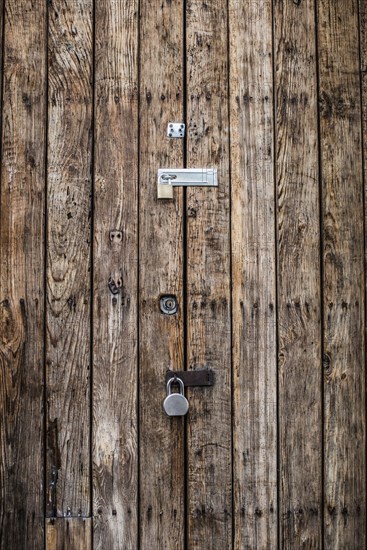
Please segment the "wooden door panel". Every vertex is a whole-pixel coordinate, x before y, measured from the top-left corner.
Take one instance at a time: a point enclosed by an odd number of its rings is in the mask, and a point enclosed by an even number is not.
[[[235,550],[303,548],[364,548],[366,541],[365,277],[366,82],[366,9],[364,1],[140,0],[0,0],[0,147],[2,156],[0,199],[0,550],[62,550]],[[214,385],[186,388],[189,410],[187,417],[168,417],[164,412],[166,370],[197,372],[205,367],[214,371]],[[218,187],[173,188],[173,199],[157,198],[157,171],[164,168],[217,168]],[[170,122],[185,123],[186,135],[171,139],[166,132]],[[177,311],[170,316],[159,307],[163,297],[174,296]]]
[[[138,340],[137,293],[138,255],[138,44],[137,40],[138,24],[137,2],[101,2],[96,3],[95,51],[94,166],[93,316],[93,418],[92,431],[94,548],[138,548],[138,418],[137,409],[138,375],[137,352]]]
[[[90,328],[91,295],[90,284],[91,209],[92,109],[93,99],[91,83],[92,73],[92,0],[86,0],[70,3],[60,0],[54,0],[48,9],[48,98],[47,215],[46,360],[46,432],[47,449],[46,466],[46,516],[51,517],[87,517],[90,513]],[[56,522],[54,528],[63,530],[63,522]]]
[[[140,528],[139,535],[141,548],[159,548],[182,549],[184,541],[184,418],[167,418],[161,409],[165,393],[165,374],[168,369],[183,370],[183,231],[183,214],[182,189],[175,189],[175,200],[158,200],[156,183],[158,167],[181,167],[183,163],[183,140],[171,140],[165,135],[168,123],[182,120],[183,112],[183,19],[182,2],[176,0],[165,2],[156,0],[141,2],[140,46],[139,209],[139,382]],[[163,315],[160,310],[160,298],[164,295],[176,295],[179,307],[176,315]]]
[[[188,168],[213,167],[218,169],[219,189],[188,188],[186,209],[187,225],[186,245],[187,265],[186,272],[187,314],[187,368],[192,370],[208,367],[214,371],[215,383],[211,388],[190,388],[188,392],[190,407],[188,418],[187,451],[188,547],[194,549],[207,547],[227,549],[231,546],[232,536],[231,401],[230,241],[229,192],[230,187],[229,168],[229,111],[228,107],[227,4],[222,0],[217,0],[207,4],[194,0],[186,3],[187,118],[187,164]]]
[[[324,511],[326,548],[364,548],[366,541],[366,464],[365,433],[366,428],[365,389],[365,309],[363,199],[362,149],[358,25],[358,2],[330,2],[325,0],[320,2],[318,14],[320,121],[320,157],[322,178],[323,276],[323,311],[324,387],[324,472],[325,494]]]
[[[1,83],[1,153],[2,157],[0,199],[0,434],[0,549],[5,550],[12,548],[26,548],[37,550],[43,546],[44,530],[43,507],[44,443],[43,438],[44,288],[45,147],[46,125],[46,9],[43,1],[15,0],[0,4],[2,42]]]
[[[261,12],[253,2],[234,2],[230,3],[230,40],[231,108],[230,117],[231,155],[231,198],[232,264],[233,372],[234,416],[233,432],[234,460],[233,466],[234,500],[234,547],[238,550],[254,548],[265,549],[277,547],[278,506],[277,497],[277,415],[276,246],[274,166],[273,73],[272,28],[273,23],[271,3],[265,1]]]
[[[282,548],[293,548],[304,544],[311,548],[321,547],[322,455],[321,349],[320,338],[321,324],[320,283],[320,237],[317,102],[316,47],[314,2],[295,4],[276,2],[275,17],[275,33],[276,139],[277,220],[278,236],[278,322],[279,346],[278,364],[279,388],[278,402],[279,412],[279,490],[280,544]]]

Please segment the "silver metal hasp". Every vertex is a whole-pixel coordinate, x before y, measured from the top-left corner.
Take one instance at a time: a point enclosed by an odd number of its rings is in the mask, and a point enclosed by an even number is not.
[[[158,171],[158,199],[173,199],[173,187],[182,186],[187,187],[191,186],[216,187],[218,186],[217,177],[217,169],[213,168],[191,168],[187,169],[179,168],[160,168]]]

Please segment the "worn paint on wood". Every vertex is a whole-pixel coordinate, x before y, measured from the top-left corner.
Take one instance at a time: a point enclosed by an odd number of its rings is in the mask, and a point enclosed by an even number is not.
[[[324,427],[325,531],[325,548],[364,548],[366,540],[366,468],[365,431],[366,427],[365,390],[365,292],[364,269],[363,186],[358,26],[358,1],[335,2],[324,0],[320,2],[318,19],[320,102],[320,133],[322,188],[323,238],[324,371],[325,423]]]
[[[279,493],[280,545],[282,549],[300,547],[321,548],[322,488],[322,439],[320,287],[320,238],[316,53],[314,1],[308,0],[303,2],[276,2],[274,17],[275,38],[276,134],[276,160],[278,253],[277,288],[279,349],[278,362],[279,458]]]
[[[48,137],[47,206],[47,335],[46,358],[47,408],[47,516],[89,515],[90,510],[90,380],[90,309],[91,187],[92,66],[92,0],[81,0],[72,3],[61,0],[53,0],[49,7]]]
[[[45,161],[46,94],[45,77],[46,70],[45,4],[42,0],[7,0],[3,9],[5,22],[3,48],[1,150],[2,157],[0,203],[0,497],[0,549],[5,550],[12,548],[41,549],[43,544],[43,389],[44,261]]]
[[[255,2],[240,3],[233,1],[230,5],[231,136],[232,228],[233,317],[234,467],[234,547],[238,550],[246,548],[268,549],[277,547],[277,373],[276,340],[276,235],[275,229],[274,154],[272,27],[272,11],[270,3],[265,3],[260,13]]]
[[[174,549],[364,548],[366,542],[365,431],[365,211],[362,154],[367,142],[366,7],[362,0],[271,2],[148,0],[51,0],[7,0],[0,3],[1,128],[0,303],[0,549],[69,550]],[[166,371],[205,368],[214,370],[214,386],[187,389],[190,409],[187,419],[168,418],[163,412]],[[219,189],[174,189],[174,200],[156,200],[157,168],[185,166],[218,168]],[[167,123],[187,122],[185,141],[166,138]],[[176,315],[161,314],[159,299],[171,293],[179,300]]]
[[[93,324],[93,470],[94,548],[138,548],[137,508],[138,484],[137,399],[137,284],[138,250],[137,233],[138,211],[138,113],[137,80],[137,2],[97,2],[96,7],[95,126],[94,239],[93,284],[94,303]]]

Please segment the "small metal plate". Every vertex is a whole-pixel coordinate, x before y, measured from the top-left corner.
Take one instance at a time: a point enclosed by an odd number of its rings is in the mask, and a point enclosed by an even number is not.
[[[205,369],[184,371],[170,371],[170,370],[166,372],[166,384],[168,380],[176,375],[178,377],[183,381],[185,387],[204,386],[212,386],[214,382],[214,372],[206,367]]]
[[[185,124],[181,122],[176,123],[174,122],[170,122],[167,127],[167,137],[172,138],[183,138],[185,134]]]

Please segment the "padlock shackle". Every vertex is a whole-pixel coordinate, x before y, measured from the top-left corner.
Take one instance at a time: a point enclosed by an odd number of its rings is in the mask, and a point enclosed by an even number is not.
[[[181,378],[180,378],[176,376],[171,378],[170,378],[167,383],[167,394],[170,395],[171,395],[171,387],[173,383],[178,383],[180,386],[180,392],[183,396],[184,394],[184,384]]]

